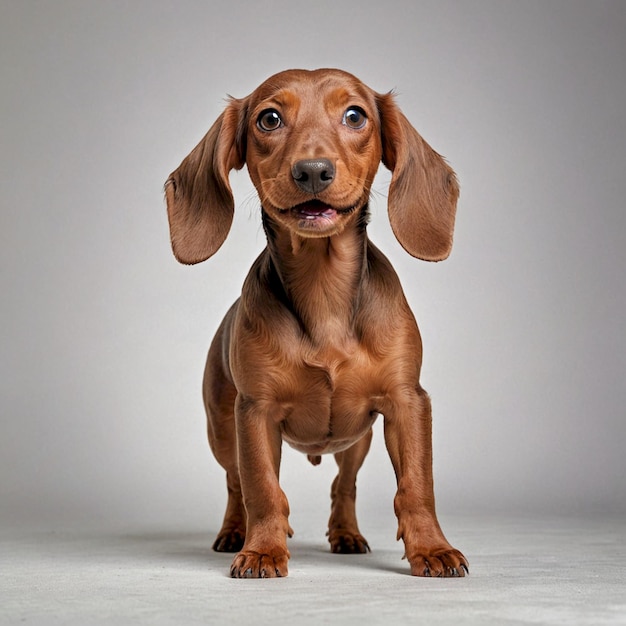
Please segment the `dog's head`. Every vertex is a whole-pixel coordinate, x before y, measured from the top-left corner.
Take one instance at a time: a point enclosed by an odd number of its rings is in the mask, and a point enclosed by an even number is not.
[[[388,212],[394,234],[408,253],[419,258],[434,261],[446,258],[451,249],[458,188],[454,172],[446,163],[421,137],[398,108],[391,94],[378,94],[349,73],[333,69],[289,70],[272,76],[245,99],[232,99],[207,134],[168,179],[165,187],[173,251],[178,260],[184,263],[197,263],[213,255],[224,241],[232,223],[234,203],[228,177],[230,170],[242,168],[246,164],[264,210],[273,221],[304,237],[328,237],[343,231],[367,203],[372,183],[380,162],[392,171],[388,202]]]

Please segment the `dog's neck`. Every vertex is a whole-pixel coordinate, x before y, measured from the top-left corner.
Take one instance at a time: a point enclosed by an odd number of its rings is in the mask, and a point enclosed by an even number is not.
[[[339,345],[347,339],[347,330],[353,329],[354,315],[357,307],[366,264],[367,246],[366,226],[367,220],[367,207],[363,207],[361,216],[357,216],[340,234],[322,238],[304,238],[277,224],[264,213],[264,225],[268,241],[268,253],[277,279],[289,305],[299,321],[305,333],[317,344],[328,344]]]

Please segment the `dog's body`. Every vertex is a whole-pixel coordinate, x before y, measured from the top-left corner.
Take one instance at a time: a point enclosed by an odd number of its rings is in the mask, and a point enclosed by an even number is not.
[[[228,503],[223,525],[213,549],[237,552],[230,572],[233,577],[270,577],[287,575],[289,525],[287,500],[278,482],[282,440],[304,453],[317,465],[323,453],[333,453],[340,469],[331,490],[332,503],[328,534],[332,552],[364,553],[370,548],[358,529],[355,511],[356,475],[370,447],[372,424],[379,413],[384,416],[385,440],[398,480],[395,511],[413,575],[463,576],[468,567],[465,558],[447,542],[436,519],[433,491],[430,400],[420,386],[421,343],[419,331],[392,266],[367,238],[368,196],[380,160],[393,172],[389,195],[389,214],[394,233],[409,254],[429,260],[445,259],[450,250],[458,189],[453,171],[421,138],[397,108],[390,94],[378,95],[351,75],[337,70],[291,70],[271,77],[245,99],[232,101],[201,142],[167,180],[166,193],[174,254],[183,263],[196,263],[209,257],[222,245],[232,222],[233,200],[228,180],[229,170],[246,165],[261,199],[263,223],[268,244],[249,272],[240,297],[223,320],[208,354],[203,390],[211,449],[227,473]]]

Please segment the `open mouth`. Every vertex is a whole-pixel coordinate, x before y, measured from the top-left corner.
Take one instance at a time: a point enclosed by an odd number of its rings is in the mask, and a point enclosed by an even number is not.
[[[332,207],[317,200],[313,200],[295,206],[291,210],[292,213],[301,218],[306,220],[331,219],[339,212]]]
[[[346,208],[339,208],[333,207],[318,200],[312,200],[307,202],[296,205],[290,209],[284,209],[280,211],[284,213],[290,212],[298,218],[306,221],[331,220],[340,215],[346,215],[352,213],[357,207],[353,206]]]

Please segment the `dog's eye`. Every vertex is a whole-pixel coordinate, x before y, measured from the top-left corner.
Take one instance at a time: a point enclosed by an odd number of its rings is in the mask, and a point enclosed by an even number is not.
[[[277,129],[284,125],[279,114],[276,110],[272,109],[268,109],[260,113],[260,114],[257,120],[257,125],[261,130],[266,131],[272,131]]]
[[[367,121],[367,117],[364,111],[359,107],[350,107],[345,111],[343,118],[342,123],[347,126],[354,129],[358,129],[363,128]]]

